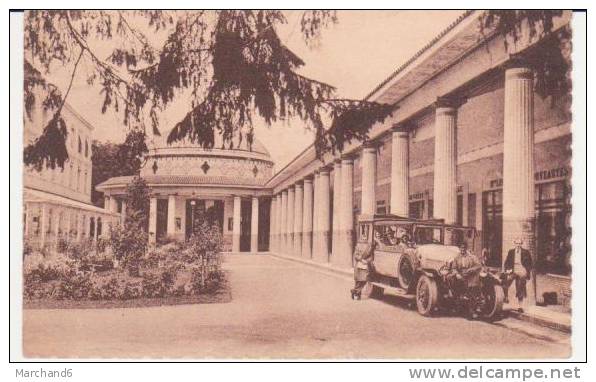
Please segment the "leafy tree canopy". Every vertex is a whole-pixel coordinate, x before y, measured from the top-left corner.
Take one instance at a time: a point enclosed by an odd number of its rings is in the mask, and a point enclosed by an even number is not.
[[[269,125],[276,121],[297,118],[307,127],[315,130],[315,146],[319,156],[328,151],[341,151],[349,141],[366,139],[371,126],[389,116],[394,106],[359,100],[337,99],[333,86],[298,74],[298,70],[305,63],[285,45],[277,33],[277,27],[287,22],[283,12],[274,10],[250,11],[131,11],[43,10],[25,12],[25,109],[28,115],[37,102],[33,89],[43,89],[42,107],[53,115],[40,137],[25,149],[24,162],[37,168],[63,166],[68,157],[65,142],[67,131],[61,112],[79,67],[84,62],[88,84],[99,84],[103,98],[102,113],[111,110],[123,112],[123,128],[142,132],[145,139],[148,126],[153,134],[160,135],[159,115],[175,102],[189,97],[188,112],[172,129],[166,139],[169,143],[186,138],[207,148],[215,144],[215,134],[221,135],[224,145],[230,145],[235,137],[239,143],[245,138],[250,144],[254,136],[253,122],[257,116]],[[562,11],[488,11],[482,20],[483,26],[495,26],[499,33],[518,36],[523,20],[528,20],[531,30],[541,35],[551,34],[554,20]],[[324,28],[337,22],[336,11],[303,11],[300,23],[302,35],[308,44],[316,43]],[[42,73],[46,74],[56,65],[72,68],[70,83],[64,93],[43,79]],[[558,70],[539,58],[539,73],[547,73],[542,82],[546,88],[559,80],[559,89],[563,87]],[[113,49],[107,58],[99,56],[92,42],[98,40],[113,41]],[[167,34],[160,47],[153,47],[154,35]]]
[[[47,91],[42,106],[54,113],[54,118],[45,128],[40,138],[26,149],[25,163],[41,168],[44,164],[51,167],[63,166],[68,157],[64,142],[67,133],[60,112],[80,63],[93,69],[87,75],[88,84],[99,84],[103,96],[102,113],[110,109],[123,112],[123,127],[138,127],[146,133],[146,122],[153,134],[160,134],[159,114],[184,94],[190,93],[190,102],[186,116],[176,124],[167,137],[169,143],[182,139],[189,139],[207,148],[213,147],[215,134],[221,135],[224,144],[230,144],[234,138],[252,140],[254,136],[253,120],[257,116],[269,124],[281,119],[298,118],[315,131],[321,152],[345,136],[359,136],[371,125],[384,119],[392,110],[371,102],[333,99],[335,88],[327,84],[301,75],[296,71],[305,63],[284,45],[275,29],[287,21],[282,11],[71,11],[56,11],[28,11],[25,18],[25,105],[28,113],[37,102],[31,88],[40,87]],[[306,42],[312,43],[320,36],[322,29],[337,21],[335,11],[305,11],[299,24]],[[343,111],[358,112],[360,116],[356,134],[344,134],[339,138],[329,138],[331,132],[322,123],[330,116],[339,116]],[[73,65],[70,87],[64,93],[42,80],[40,72],[48,72],[55,63],[65,66]],[[107,59],[99,57],[91,43],[94,39],[119,41]],[[161,47],[152,47],[151,33],[164,33],[168,35]]]

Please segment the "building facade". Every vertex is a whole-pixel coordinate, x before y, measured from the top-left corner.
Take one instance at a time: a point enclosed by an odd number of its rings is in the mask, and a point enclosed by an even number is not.
[[[69,158],[63,168],[58,167],[54,169],[46,168],[39,171],[27,166],[24,169],[23,181],[24,185],[24,236],[31,244],[42,246],[56,244],[60,238],[76,241],[106,237],[111,226],[119,221],[118,215],[91,204],[91,178],[92,167],[91,158],[93,127],[70,106],[65,103],[62,112],[68,131],[66,145]],[[39,136],[51,115],[38,108],[32,112],[31,118],[26,117],[24,127],[24,144],[29,145]]]
[[[478,254],[485,249],[489,265],[500,267],[515,238],[521,237],[536,261],[536,300],[541,301],[554,293],[559,303],[568,304],[570,300],[571,130],[570,96],[544,97],[535,90],[536,73],[530,61],[545,42],[530,38],[525,30],[518,42],[505,44],[502,36],[489,29],[480,29],[480,12],[467,12],[371,92],[368,100],[395,105],[393,116],[383,123],[372,127],[369,142],[349,144],[342,154],[316,159],[314,147],[309,147],[267,183],[272,191],[272,250],[304,257],[342,267],[351,267],[355,222],[358,214],[389,213],[416,218],[439,218],[446,222],[476,227],[478,233],[474,250]],[[571,14],[567,13],[555,20],[554,35],[568,27]],[[563,45],[562,52],[570,61],[569,53]]]

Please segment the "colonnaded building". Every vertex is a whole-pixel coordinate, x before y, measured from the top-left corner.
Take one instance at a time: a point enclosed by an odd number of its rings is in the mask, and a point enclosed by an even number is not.
[[[416,218],[433,218],[477,228],[478,235],[474,250],[477,254],[486,249],[489,265],[500,266],[514,239],[521,236],[536,259],[538,301],[548,292],[556,292],[559,303],[568,304],[570,300],[571,129],[570,94],[557,98],[540,96],[534,89],[535,75],[531,60],[548,40],[570,25],[570,11],[555,20],[553,33],[539,42],[523,33],[518,41],[505,44],[502,36],[489,28],[480,29],[481,11],[467,12],[370,92],[368,100],[396,105],[394,115],[383,123],[374,126],[366,143],[353,142],[340,154],[316,158],[314,146],[310,146],[277,173],[272,174],[273,163],[266,150],[257,141],[254,146],[230,150],[207,150],[186,143],[170,146],[157,144],[147,156],[147,163],[141,174],[151,187],[150,232],[152,241],[167,235],[183,238],[191,233],[195,210],[215,209],[230,251],[267,251],[304,258],[342,268],[351,267],[355,225],[359,214],[389,213]],[[120,201],[129,178],[112,178],[97,187],[105,193],[112,213],[126,208]],[[563,48],[563,54],[570,61],[570,52]]]
[[[56,244],[60,238],[78,241],[108,236],[109,227],[117,223],[121,217],[117,214],[91,204],[92,176],[92,137],[94,128],[66,102],[62,110],[62,115],[68,130],[66,145],[69,158],[63,169],[59,167],[52,169],[44,168],[40,172],[28,166],[24,167],[23,181],[24,195],[24,235],[31,245],[42,246]],[[35,108],[30,116],[26,116],[24,122],[24,143],[26,147],[39,137],[52,114],[44,112],[41,108]]]

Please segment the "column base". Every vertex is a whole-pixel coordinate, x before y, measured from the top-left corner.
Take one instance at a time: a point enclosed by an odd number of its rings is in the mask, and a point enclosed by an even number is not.
[[[302,237],[301,256],[302,257],[306,259],[311,259],[312,257],[312,248],[313,236],[312,232],[305,232],[307,233],[303,233]]]
[[[329,253],[328,249],[329,233],[328,231],[324,232],[319,232],[314,234],[313,237],[314,242],[313,247],[313,260],[318,262],[327,263],[329,262]]]
[[[302,245],[302,233],[295,233],[294,236],[293,250],[292,254],[299,257],[301,256],[302,249],[301,251]]]
[[[336,255],[333,259],[333,264],[342,267],[353,267],[353,260],[352,262],[353,255],[353,230],[348,230],[346,231],[339,231],[337,235],[337,248]]]

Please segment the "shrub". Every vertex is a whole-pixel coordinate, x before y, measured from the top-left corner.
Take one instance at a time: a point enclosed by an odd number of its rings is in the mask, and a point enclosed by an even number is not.
[[[56,297],[63,299],[81,300],[89,297],[89,294],[93,287],[93,284],[91,280],[91,272],[74,271],[62,279],[58,293],[59,293]]]
[[[142,257],[144,256],[147,249],[147,245],[148,237],[146,232],[139,227],[139,225],[131,222],[122,225],[118,225],[111,230],[110,237],[110,242],[114,255],[117,259],[122,261],[122,264],[130,270],[132,269],[131,275],[138,275],[138,270]]]

